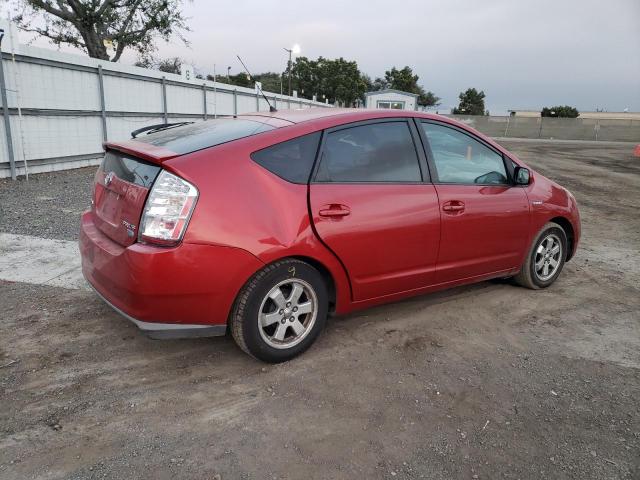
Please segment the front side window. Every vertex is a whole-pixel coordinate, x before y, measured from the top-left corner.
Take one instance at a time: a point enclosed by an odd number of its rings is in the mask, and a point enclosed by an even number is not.
[[[352,127],[332,132],[327,134],[322,156],[315,181],[324,182],[420,182],[422,179],[416,150],[408,124],[403,122],[384,122]]]
[[[422,126],[430,146],[437,173],[438,181],[442,183],[469,184],[508,184],[508,178],[502,156],[468,135],[452,128],[431,123],[422,122]]]

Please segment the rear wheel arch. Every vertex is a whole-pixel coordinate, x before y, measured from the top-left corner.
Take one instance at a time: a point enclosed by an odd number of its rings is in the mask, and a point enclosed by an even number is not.
[[[297,260],[306,263],[317,270],[323,278],[327,291],[329,299],[329,312],[334,313],[337,302],[337,286],[334,276],[329,268],[322,262],[315,258],[303,255],[291,255],[287,256],[276,258],[264,263],[261,267],[250,275],[236,293],[235,297],[236,299],[243,289],[254,277],[258,273],[268,267],[280,262],[285,262],[288,260]]]
[[[291,256],[274,260],[255,273],[244,285],[235,300],[229,316],[228,328],[239,347],[251,356],[266,362],[276,363],[288,360],[300,354],[310,347],[323,329],[327,318],[329,301],[326,281],[320,270],[307,261]],[[303,303],[297,303],[303,294]],[[268,332],[275,324],[276,330]],[[299,288],[297,295],[293,292]],[[296,322],[301,331],[295,327]],[[274,297],[273,292],[279,293]]]
[[[307,263],[316,269],[322,276],[325,282],[329,299],[329,313],[335,311],[336,301],[337,301],[336,284],[333,276],[330,270],[321,262],[311,257],[293,255],[295,256],[285,257],[275,261],[280,261],[290,259],[295,259]]]
[[[565,261],[569,261],[573,256],[575,252],[574,246],[575,242],[575,234],[573,226],[569,220],[565,217],[554,217],[547,221],[552,222],[558,224],[564,231],[566,235],[567,239],[567,252]]]

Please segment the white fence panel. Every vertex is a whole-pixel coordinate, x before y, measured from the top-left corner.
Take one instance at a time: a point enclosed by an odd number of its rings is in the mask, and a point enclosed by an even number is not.
[[[166,86],[167,106],[169,112],[178,113],[203,114],[203,94],[201,88],[169,85]]]
[[[185,81],[178,75],[170,74],[22,45],[13,45],[13,55],[4,51],[1,57],[6,84],[15,164],[18,174],[23,173],[22,165],[25,160],[30,164],[29,169],[31,173],[95,164],[101,153],[103,139],[114,141],[128,139],[132,131],[147,125],[180,121],[199,121],[205,118],[205,97],[207,119],[217,115],[229,115],[268,110],[269,106],[263,98],[256,96],[254,89],[232,86],[200,80]],[[277,96],[277,109],[323,107],[327,105],[306,100],[292,99],[269,92],[265,92],[271,101]],[[10,162],[3,122],[0,120],[0,177],[10,176]]]
[[[26,115],[22,119],[22,129],[26,132],[24,157],[28,160],[45,159],[88,154],[101,151],[102,134],[100,118],[85,116],[67,116],[57,117]],[[12,131],[19,132],[19,125],[17,117],[12,117]],[[14,145],[21,146],[20,138],[14,138]],[[19,147],[15,153],[21,153]]]
[[[209,115],[233,115],[233,94],[223,91],[217,90],[217,92],[207,91],[207,111]]]
[[[105,93],[106,111],[151,112],[155,112],[162,111],[162,85],[158,82],[118,77],[106,74],[103,77]]]
[[[107,123],[107,130],[109,133],[109,141],[123,141],[131,138],[131,132],[145,126],[156,124],[160,124],[164,121],[162,116],[153,117],[145,116],[135,117],[129,116],[123,117],[108,117],[106,121]]]

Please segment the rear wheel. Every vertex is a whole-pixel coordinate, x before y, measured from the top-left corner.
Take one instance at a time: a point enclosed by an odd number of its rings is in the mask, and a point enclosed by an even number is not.
[[[514,276],[515,281],[522,286],[533,289],[545,288],[552,284],[559,276],[565,263],[567,251],[567,239],[565,231],[558,224],[551,222],[545,225],[533,241],[532,246],[518,275]]]
[[[326,323],[328,304],[328,298],[326,286],[320,273],[307,263],[293,259],[277,262],[256,273],[244,287],[236,299],[230,320],[230,329],[235,340],[242,350],[260,360],[272,363],[276,363],[288,360],[302,353],[314,342]]]

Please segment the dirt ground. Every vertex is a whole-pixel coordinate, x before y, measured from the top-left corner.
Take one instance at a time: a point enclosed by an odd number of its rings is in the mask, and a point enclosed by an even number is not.
[[[0,281],[0,477],[4,479],[57,478],[242,479],[640,479],[640,159],[632,157],[630,146],[530,142],[503,142],[529,164],[571,189],[580,204],[583,222],[583,241],[577,254],[552,288],[534,292],[500,281],[477,284],[332,319],[318,343],[299,359],[275,366],[262,364],[241,353],[230,338],[165,341],[148,340],[89,292]],[[5,204],[7,211],[19,211],[19,207]]]

